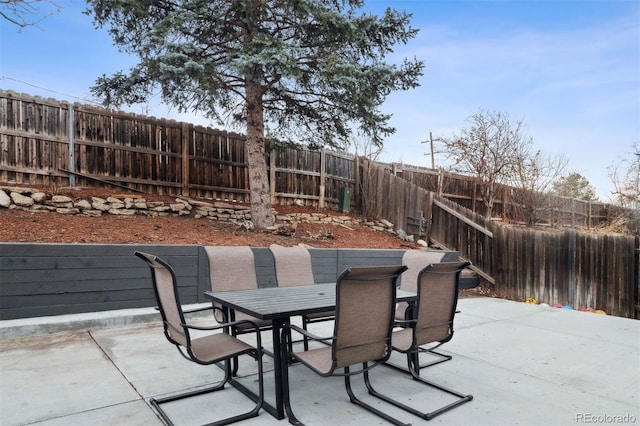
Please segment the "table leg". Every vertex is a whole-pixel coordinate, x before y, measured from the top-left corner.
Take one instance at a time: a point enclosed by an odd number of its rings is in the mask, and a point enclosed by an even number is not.
[[[276,401],[275,412],[276,410],[275,417],[280,420],[285,417],[284,410],[284,390],[283,369],[287,368],[286,351],[281,340],[281,334],[283,326],[289,323],[289,318],[285,319],[276,319],[272,320],[272,326],[274,365],[275,397]]]

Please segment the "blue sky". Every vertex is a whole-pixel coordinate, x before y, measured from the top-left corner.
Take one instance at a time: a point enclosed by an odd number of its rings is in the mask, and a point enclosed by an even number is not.
[[[412,91],[391,94],[384,106],[385,112],[394,113],[392,123],[398,131],[386,140],[381,160],[430,167],[429,144],[423,144],[432,130],[434,137],[450,137],[468,124],[467,118],[481,109],[506,113],[514,120],[523,120],[535,147],[550,155],[566,155],[570,160],[569,171],[579,172],[589,180],[603,201],[607,201],[613,188],[606,169],[630,154],[634,142],[640,142],[640,3],[636,0],[489,0],[460,1],[406,0],[367,0],[366,9],[380,13],[387,6],[413,13],[412,25],[422,31],[407,46],[398,46],[390,61],[414,56],[425,61],[426,66],[420,87]],[[61,0],[62,12],[39,23],[39,28],[27,28],[21,31],[0,20],[0,88],[57,99],[82,102],[91,101],[89,89],[98,76],[129,68],[136,60],[117,52],[105,30],[94,30],[91,18],[81,14],[84,3],[76,0]],[[180,114],[153,98],[147,105],[122,109],[134,112],[219,127],[199,117]],[[445,164],[443,155],[436,154],[436,166]]]

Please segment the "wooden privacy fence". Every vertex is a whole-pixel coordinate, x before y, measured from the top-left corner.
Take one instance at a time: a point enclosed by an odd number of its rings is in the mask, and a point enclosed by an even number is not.
[[[473,264],[472,269],[476,271],[483,279],[497,288],[499,287],[494,274],[495,263],[494,254],[494,239],[493,231],[495,227],[493,223],[482,216],[467,209],[445,198],[436,196],[431,211],[431,230],[430,239],[433,244],[440,247],[454,246],[459,248],[460,254],[463,258],[470,260]]]
[[[537,225],[581,227],[591,229],[603,223],[607,223],[625,213],[626,209],[605,203],[579,200],[567,197],[556,196],[552,194],[532,194],[504,185],[497,185],[496,192],[496,199],[492,214],[493,218],[514,223],[527,223],[532,219]],[[443,171],[421,167],[394,163],[389,165],[377,163],[394,175],[413,183],[422,188],[434,192],[463,206],[475,213],[484,214],[485,209],[481,194],[482,182],[472,178]],[[533,211],[529,213],[519,198],[527,199]]]
[[[501,292],[510,297],[520,300],[530,297],[542,302],[572,306],[574,309],[585,308],[601,309],[610,314],[630,318],[638,318],[637,308],[638,302],[638,259],[635,252],[638,245],[638,237],[585,234],[570,230],[558,233],[511,228],[497,226],[494,235],[496,267],[495,278]]]
[[[57,186],[77,186],[116,185],[144,192],[236,201],[242,203],[249,203],[249,179],[244,135],[184,123],[42,98],[0,90],[0,181]],[[296,202],[319,207],[337,208],[342,191],[349,191],[355,205],[366,206],[369,200],[360,200],[360,160],[351,154],[286,147],[272,150],[267,155],[272,204],[289,204]],[[480,182],[469,177],[421,167],[395,163],[390,164],[376,163],[388,173],[451,200],[479,214],[483,214]],[[535,220],[550,225],[562,225],[591,228],[621,215],[621,210],[608,204],[585,202],[568,198],[547,196],[534,213]],[[514,188],[500,185],[493,215],[509,222],[527,222],[521,204],[513,200]],[[413,213],[392,215],[402,218],[398,224],[404,230],[406,218],[416,213],[412,206],[408,206]],[[394,209],[400,208],[402,200],[390,199]],[[396,190],[389,195],[400,197]]]
[[[434,193],[425,190],[390,173],[383,167],[371,161],[363,160],[359,168],[360,175],[358,179],[359,185],[359,197],[356,197],[358,210],[366,216],[385,219],[393,223],[396,229],[412,231],[411,226],[409,226],[410,218],[417,219],[430,217],[431,213],[432,200]],[[425,221],[425,226],[422,233],[429,236],[429,221]]]
[[[541,303],[569,305],[576,309],[589,307],[604,310],[607,314],[638,319],[640,280],[640,238],[635,236],[590,234],[570,230],[555,232],[526,229],[495,223],[464,207],[393,175],[377,164],[364,162],[362,168],[362,197],[366,210],[396,223],[404,223],[402,215],[423,211],[428,222],[426,226],[428,237],[434,245],[460,252],[460,256],[471,261],[474,268],[486,282],[491,283],[497,292],[515,300],[534,298]]]
[[[237,134],[170,120],[158,119],[82,105],[42,99],[0,90],[0,181],[58,186],[93,186],[106,184],[120,186],[146,193],[181,195],[200,198],[217,199],[249,203],[249,178],[244,135]],[[269,168],[272,199],[273,204],[290,204],[299,199],[308,205],[333,208],[337,205],[339,192],[344,188],[355,189],[356,163],[354,156],[323,150],[316,151],[287,148],[273,151],[266,159]]]

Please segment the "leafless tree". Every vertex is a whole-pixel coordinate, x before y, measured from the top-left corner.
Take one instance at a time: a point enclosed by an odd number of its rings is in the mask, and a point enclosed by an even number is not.
[[[632,152],[628,153],[615,164],[608,167],[608,174],[611,179],[615,189],[612,195],[616,204],[622,207],[640,209],[640,142],[633,143]]]
[[[554,183],[564,172],[568,164],[568,159],[564,155],[552,156],[546,155],[539,150],[532,152],[524,152],[520,161],[516,162],[513,169],[513,175],[511,179],[511,186],[515,187],[512,193],[513,199],[521,208],[528,225],[534,225],[540,218],[540,212],[543,212],[550,207],[550,191]]]
[[[359,135],[353,138],[350,142],[350,146],[354,149],[355,155],[359,156],[363,156],[372,161],[378,161],[378,160],[384,149],[384,147],[376,144],[370,139],[363,135]]]
[[[522,120],[512,121],[508,114],[494,111],[481,110],[468,118],[469,126],[462,129],[461,134],[449,139],[443,139],[448,157],[453,163],[452,170],[458,173],[474,176],[478,181],[485,209],[485,217],[491,218],[496,197],[498,184],[509,184],[514,172],[528,155],[532,140],[524,134],[524,124]]]
[[[628,153],[623,157],[614,165],[608,167],[608,173],[614,185],[613,200],[617,205],[623,208],[625,213],[618,219],[627,222],[627,228],[638,235],[640,227],[640,142],[635,142],[632,147],[632,151]]]
[[[49,0],[0,0],[0,17],[17,26],[19,30],[29,26],[37,26],[39,22],[52,15],[60,11],[60,7],[56,2]]]

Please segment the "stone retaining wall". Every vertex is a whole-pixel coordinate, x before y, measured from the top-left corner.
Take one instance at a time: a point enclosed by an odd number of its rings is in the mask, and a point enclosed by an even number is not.
[[[220,202],[207,202],[196,200],[178,198],[172,203],[146,201],[142,196],[117,195],[106,198],[95,197],[76,200],[64,195],[49,195],[36,189],[21,187],[0,186],[0,208],[19,209],[34,212],[48,212],[71,215],[99,216],[103,214],[161,216],[167,215],[192,217],[196,219],[204,218],[217,221],[233,223],[248,228],[252,227],[250,210],[245,206],[236,205]],[[349,227],[366,226],[375,231],[391,233],[407,240],[413,240],[413,236],[408,236],[401,231],[396,232],[392,223],[385,220],[367,221],[345,215],[330,215],[322,213],[305,213],[279,214],[274,210],[276,221],[273,231],[277,232],[294,223],[311,223],[330,224]]]

